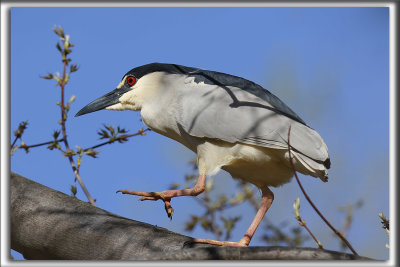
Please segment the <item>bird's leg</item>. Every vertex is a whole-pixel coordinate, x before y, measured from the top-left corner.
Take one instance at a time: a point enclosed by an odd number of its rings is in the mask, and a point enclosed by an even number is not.
[[[200,174],[194,187],[186,189],[178,190],[167,190],[160,192],[141,192],[126,190],[118,190],[117,193],[120,192],[123,194],[129,194],[134,195],[141,196],[140,200],[157,200],[161,199],[165,205],[165,209],[169,218],[172,218],[173,213],[173,209],[170,202],[173,197],[186,196],[197,196],[205,190],[205,186],[206,174]]]
[[[222,246],[236,246],[247,247],[249,244],[256,230],[265,214],[268,210],[273,202],[274,196],[273,192],[267,187],[262,189],[262,198],[260,206],[250,226],[246,232],[244,236],[239,242],[221,241],[209,239],[194,239],[193,242],[200,243],[204,243]]]

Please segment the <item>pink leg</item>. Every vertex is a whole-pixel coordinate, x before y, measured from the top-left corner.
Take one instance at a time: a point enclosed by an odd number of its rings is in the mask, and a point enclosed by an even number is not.
[[[168,190],[160,192],[141,192],[126,190],[118,190],[117,193],[120,192],[123,194],[129,194],[134,195],[141,196],[140,200],[157,200],[161,199],[165,204],[165,208],[169,218],[172,218],[173,213],[173,209],[170,202],[173,197],[186,196],[196,196],[202,193],[205,189],[205,185],[206,175],[199,175],[199,176],[195,185],[193,188],[178,190]]]
[[[265,214],[268,210],[273,202],[274,196],[273,192],[267,187],[264,189],[262,189],[262,198],[260,207],[251,224],[244,236],[239,242],[221,241],[214,240],[210,239],[195,239],[192,241],[199,243],[204,243],[217,245],[224,246],[248,246],[256,230]]]

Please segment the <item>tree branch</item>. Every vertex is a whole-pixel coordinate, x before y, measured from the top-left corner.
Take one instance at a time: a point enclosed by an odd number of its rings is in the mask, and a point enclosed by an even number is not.
[[[309,248],[267,247],[252,247],[244,248],[222,247],[213,247],[209,245],[193,243],[192,238],[169,231],[165,229],[122,217],[93,206],[88,203],[49,188],[11,172],[10,186],[11,236],[11,248],[23,254],[26,259],[41,259],[98,260],[137,259],[144,260],[192,260],[241,259],[245,260],[254,259],[288,259],[305,260],[312,259],[339,260],[367,260],[369,259],[345,253]]]

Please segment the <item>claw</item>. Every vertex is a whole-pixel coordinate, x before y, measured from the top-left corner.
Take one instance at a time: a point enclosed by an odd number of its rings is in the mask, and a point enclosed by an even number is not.
[[[164,203],[165,205],[165,209],[169,218],[171,219],[169,220],[172,220],[172,216],[174,212],[174,210],[171,205],[170,202],[170,200],[165,200]]]
[[[154,201],[158,200],[162,200],[163,201],[165,205],[165,209],[167,213],[168,219],[169,217],[172,221],[172,217],[174,210],[170,204],[171,198],[165,197],[163,192],[139,192],[127,190],[119,190],[115,193],[129,194],[134,195],[141,196],[140,201],[149,200]]]

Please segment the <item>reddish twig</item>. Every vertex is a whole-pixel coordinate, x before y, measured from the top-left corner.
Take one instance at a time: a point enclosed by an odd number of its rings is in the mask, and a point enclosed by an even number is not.
[[[289,127],[288,136],[288,144],[289,160],[292,168],[294,172],[295,177],[299,186],[305,197],[310,204],[317,213],[321,218],[331,229],[347,246],[352,252],[354,255],[358,255],[358,254],[353,248],[344,236],[330,224],[330,223],[322,214],[314,204],[311,200],[308,195],[305,191],[297,175],[292,159],[291,151],[290,146],[290,136],[291,126]]]
[[[308,227],[305,222],[300,216],[300,214],[297,218],[298,222],[299,220],[299,225],[305,228],[310,235],[314,240],[319,248],[322,249],[323,249],[323,246]]]
[[[308,232],[320,248],[321,248],[321,247],[320,243],[311,231],[305,223],[304,225],[302,225]]]
[[[67,150],[68,151],[66,152],[71,151],[69,145],[67,138],[65,122],[66,120],[66,115],[64,103],[64,94],[66,74],[66,68],[68,64],[68,63],[67,59],[63,60],[63,72],[62,81],[60,82],[61,92],[61,125],[62,129],[63,141]],[[92,198],[83,181],[79,174],[79,171],[74,162],[72,155],[68,157],[69,161],[77,181],[78,181],[84,193],[88,199],[90,203],[94,206],[96,206],[95,200]]]

